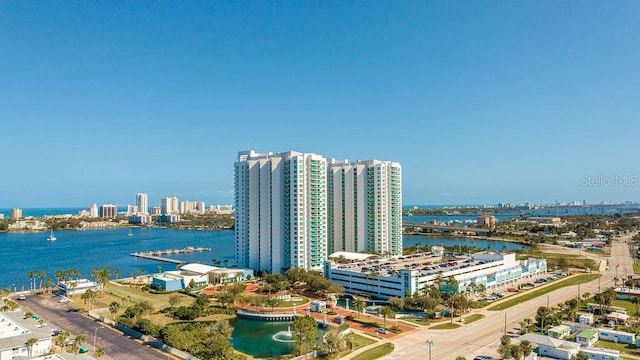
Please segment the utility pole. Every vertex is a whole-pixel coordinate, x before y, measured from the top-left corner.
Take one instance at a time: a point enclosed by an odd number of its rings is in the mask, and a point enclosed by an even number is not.
[[[426,342],[428,345],[429,360],[432,360],[431,353],[431,348],[433,344],[433,341],[429,340],[426,340]]]
[[[508,334],[507,333],[507,313],[505,310],[504,317],[504,335]]]

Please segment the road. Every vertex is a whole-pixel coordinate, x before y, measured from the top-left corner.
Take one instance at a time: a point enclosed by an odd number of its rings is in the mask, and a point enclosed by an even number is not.
[[[518,305],[503,311],[490,311],[486,310],[478,311],[486,318],[453,330],[431,330],[424,328],[417,331],[410,332],[391,341],[395,346],[395,351],[384,359],[429,359],[429,342],[431,342],[431,358],[439,360],[453,360],[458,356],[465,356],[468,360],[478,355],[484,355],[497,356],[497,349],[500,343],[500,338],[504,333],[506,318],[506,330],[513,330],[525,318],[535,319],[536,310],[541,306],[546,306],[548,301],[550,306],[554,306],[578,295],[578,285],[557,289],[549,294]],[[579,285],[581,295],[586,292],[595,293],[600,289],[613,286],[613,277],[623,278],[626,274],[633,274],[633,259],[626,242],[630,239],[631,235],[616,239],[612,242],[610,264],[602,273],[602,277],[598,280]]]
[[[87,345],[92,348],[95,340],[96,348],[104,348],[106,355],[100,359],[115,360],[161,360],[172,359],[168,355],[125,336],[107,325],[103,324],[74,311],[69,305],[58,303],[55,299],[42,297],[34,295],[27,295],[25,300],[20,301],[21,307],[39,315],[47,321],[50,327],[57,328],[67,331],[74,336],[85,335],[87,339]]]

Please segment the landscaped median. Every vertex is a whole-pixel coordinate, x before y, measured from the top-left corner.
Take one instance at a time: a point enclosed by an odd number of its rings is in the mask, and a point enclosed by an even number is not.
[[[354,360],[370,360],[380,358],[391,353],[394,349],[394,345],[390,343],[385,343],[365,351],[357,355],[352,358]]]
[[[532,291],[525,292],[520,295],[516,295],[507,300],[489,308],[486,310],[493,311],[501,311],[516,305],[520,303],[525,302],[564,287],[590,282],[601,276],[598,274],[582,274],[578,275],[575,275],[559,281],[554,282],[547,286],[536,289]]]

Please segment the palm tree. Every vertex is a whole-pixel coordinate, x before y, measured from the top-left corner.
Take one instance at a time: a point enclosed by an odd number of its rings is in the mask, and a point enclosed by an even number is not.
[[[46,277],[46,272],[41,270],[41,271],[38,272],[37,275],[40,280],[39,290],[40,288],[41,290],[43,283],[43,282]]]
[[[37,277],[38,273],[39,272],[35,270],[31,270],[27,272],[27,275],[30,279],[30,290],[35,290],[35,278]]]
[[[54,283],[52,279],[51,278],[47,278],[44,282],[44,286],[45,286],[47,294],[53,287]]]
[[[74,352],[78,350],[86,341],[87,339],[85,335],[79,335],[74,339],[73,346],[72,344]]]
[[[95,358],[99,358],[105,355],[105,350],[103,348],[99,348],[94,351],[94,356]]]
[[[27,349],[28,347],[29,357],[32,357],[32,353],[34,345],[38,343],[38,339],[36,338],[29,338],[26,343]]]
[[[456,360],[465,360],[467,359],[463,356],[458,356],[457,355]]]
[[[386,318],[394,314],[390,307],[386,306],[383,306],[380,310],[380,315],[382,315],[383,319],[384,326],[386,326]]]
[[[525,358],[530,355],[533,351],[533,347],[530,341],[526,340],[522,340],[519,345],[522,351],[522,353]]]
[[[114,275],[116,279],[117,281],[120,274],[120,270],[117,268],[116,267],[113,271]]]
[[[120,307],[120,304],[116,301],[114,301],[109,304],[109,311],[112,315],[112,316],[115,320],[115,314],[119,311]]]
[[[133,284],[135,287],[136,283],[137,275],[136,273],[132,273]]]
[[[354,303],[353,305],[355,310],[357,311],[358,315],[357,317],[359,318],[360,313],[364,310],[365,305],[365,301],[361,298],[360,299],[359,297],[354,299]]]

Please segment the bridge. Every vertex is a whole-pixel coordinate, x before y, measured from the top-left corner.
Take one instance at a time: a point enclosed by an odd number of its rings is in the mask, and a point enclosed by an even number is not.
[[[444,232],[452,232],[456,231],[463,232],[474,232],[478,234],[486,234],[493,231],[493,229],[473,227],[457,226],[443,225],[439,225],[424,223],[403,222],[403,227],[419,227],[425,229],[438,230]]]

